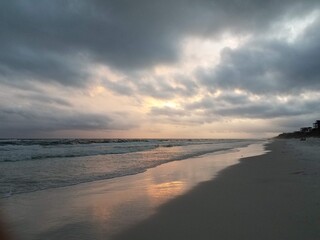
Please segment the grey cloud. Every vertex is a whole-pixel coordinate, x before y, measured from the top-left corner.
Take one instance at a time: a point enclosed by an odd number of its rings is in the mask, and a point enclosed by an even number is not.
[[[151,78],[146,80],[142,80],[142,79],[136,81],[137,92],[143,95],[150,96],[156,98],[165,99],[169,99],[174,97],[180,89],[176,88],[177,87],[172,86],[172,84],[165,79],[160,77],[161,78]]]
[[[158,77],[152,78],[145,80],[137,80],[135,83],[137,91],[135,92],[145,95],[157,98],[164,99],[170,99],[179,96],[186,97],[191,96],[197,93],[199,86],[193,81],[189,79],[185,76],[177,75],[168,80],[164,77]]]
[[[245,94],[240,94],[232,92],[225,91],[216,96],[209,96],[209,95],[202,97],[202,99],[198,101],[193,102],[185,104],[185,108],[189,110],[195,110],[199,109],[201,110],[206,109],[204,110],[214,109],[218,107],[221,108],[225,108],[238,106],[245,105],[250,103],[249,96]]]
[[[10,84],[11,81],[17,81],[25,83],[26,80],[34,80],[44,82],[58,83],[67,86],[85,86],[89,76],[89,74],[84,67],[87,62],[84,60],[80,62],[81,56],[71,58],[61,53],[58,54],[41,49],[26,48],[21,46],[10,46],[10,48],[1,49],[0,62],[0,82]]]
[[[80,85],[89,79],[83,72],[79,75],[81,67],[73,63],[81,53],[94,62],[101,62],[125,71],[144,69],[160,62],[171,63],[179,58],[179,43],[182,38],[191,35],[218,36],[223,31],[240,32],[265,31],[275,21],[290,13],[301,14],[315,6],[317,1],[230,1],[209,1],[205,0],[193,2],[187,0],[171,1],[150,1],[144,0],[134,1],[116,0],[102,1],[98,0],[92,1],[61,0],[55,1],[17,1],[1,1],[0,6],[0,50],[2,54],[0,60],[0,74],[12,80],[16,79],[14,74],[26,75],[26,77],[48,81],[52,80],[63,84]],[[70,59],[66,62],[62,59]]]
[[[316,113],[313,113],[305,115],[297,116],[293,118],[286,118],[274,119],[272,122],[273,126],[277,126],[280,129],[279,132],[290,132],[295,131],[301,128],[302,127],[312,127],[313,122],[317,119],[319,118],[319,116],[316,111]]]
[[[231,117],[274,118],[290,116],[298,117],[319,110],[315,102],[298,102],[283,104],[266,99],[274,94],[297,94],[304,91],[320,90],[319,71],[320,43],[319,20],[311,27],[295,42],[290,44],[280,40],[261,40],[278,21],[302,16],[314,9],[319,9],[319,1],[284,0],[278,1],[247,0],[243,1],[203,0],[198,1],[180,0],[175,1],[125,0],[85,0],[81,1],[75,0],[23,0],[0,1],[0,84],[22,89],[29,88],[31,92],[36,92],[37,82],[58,84],[62,87],[84,87],[93,80],[90,74],[90,67],[96,63],[109,66],[113,70],[119,71],[128,77],[120,81],[101,80],[106,87],[119,94],[131,96],[145,95],[163,99],[170,99],[177,96],[186,98],[209,89],[212,93],[219,89],[232,92],[235,88],[243,89],[249,94],[262,95],[263,101],[252,102],[246,95],[224,94],[215,99],[208,97],[191,104],[186,99],[185,114],[180,110],[151,108],[152,113],[175,123],[206,123],[218,118]],[[32,131],[80,129],[128,129],[135,126],[131,119],[112,113],[106,116],[98,114],[89,114],[63,109],[72,107],[72,103],[57,96],[43,96],[37,93],[17,97],[23,99],[32,102],[33,108],[24,107],[18,108],[0,106],[0,134],[7,134],[11,131]],[[169,64],[180,60],[181,42],[185,37],[194,36],[217,39],[225,32],[240,35],[250,34],[253,40],[235,50],[227,49],[223,50],[221,63],[215,68],[198,74],[199,82],[191,80],[190,76],[175,76],[170,79],[144,76],[152,66],[160,63]],[[44,105],[33,105],[38,101]]]
[[[0,133],[1,137],[23,136],[27,133],[31,136],[35,136],[40,133],[44,133],[46,136],[50,136],[50,132],[53,132],[63,130],[98,130],[96,129],[105,130],[123,130],[130,129],[137,126],[132,121],[130,122],[122,121],[120,114],[111,114],[107,116],[102,114],[86,113],[79,112],[54,108],[42,107],[37,106],[37,108],[31,107],[27,108],[11,107],[0,107],[0,116],[1,120]]]
[[[303,110],[299,109],[291,108],[287,106],[280,106],[274,107],[274,105],[269,105],[261,103],[259,104],[252,104],[245,106],[232,107],[224,108],[219,108],[212,112],[219,115],[231,117],[232,116],[246,118],[256,118],[263,119],[270,118],[287,117],[306,114],[309,110]]]
[[[38,104],[38,102],[46,104],[52,104],[65,107],[70,107],[74,106],[68,101],[64,99],[58,97],[46,96],[46,95],[31,93],[33,94],[19,94],[14,97],[16,97],[23,101],[27,101],[36,102],[34,103]]]
[[[107,79],[103,79],[103,83],[105,86],[107,88],[114,92],[115,92],[121,95],[125,95],[130,96],[134,95],[135,91],[134,87],[132,84],[132,82],[127,80],[127,79],[115,81],[111,81]]]
[[[200,100],[195,102],[187,103],[185,106],[186,109],[191,110],[202,109],[200,110],[206,109],[210,109],[214,107],[215,103],[210,97],[204,97]]]
[[[223,94],[218,97],[212,97],[208,96],[197,102],[187,104],[183,107],[188,111],[202,110],[205,116],[242,118],[265,119],[273,119],[285,117],[296,117],[311,114],[320,110],[319,99],[305,100],[300,100],[298,95],[296,99],[292,98],[286,102],[277,101],[277,96],[269,95],[261,96],[259,100],[251,100],[249,94],[246,98],[245,95],[232,94],[228,93],[229,94]]]
[[[151,115],[162,116],[174,117],[178,116],[181,117],[189,114],[185,111],[182,109],[176,109],[169,107],[153,107],[152,109],[151,107],[150,113]]]
[[[111,81],[107,79],[101,79],[105,87],[121,95],[132,96],[138,96],[142,95],[162,99],[171,99],[177,96],[189,97],[195,95],[198,91],[200,86],[194,81],[189,79],[189,77],[180,74],[172,77],[169,80],[165,77],[156,77],[150,76],[146,80],[144,74],[134,74],[134,76],[115,81]]]
[[[218,97],[219,101],[225,104],[230,104],[235,105],[244,104],[248,103],[248,96],[243,94],[234,94],[230,93],[226,92],[228,93],[223,93]]]
[[[320,57],[320,35],[318,31],[320,24],[320,19],[317,20],[303,35],[293,43],[277,40],[254,40],[237,49],[225,49],[222,53],[221,63],[216,67],[208,71],[200,71],[198,75],[204,85],[208,86],[209,89],[214,90],[218,88],[227,89],[233,89],[238,88],[258,94],[271,93],[279,94],[299,92],[308,90],[320,89],[320,84],[319,80],[320,74],[320,64],[318,60]]]
[[[158,123],[166,123],[183,126],[198,125],[196,126],[203,124],[212,122],[218,119],[219,118],[215,117],[209,116],[204,113],[200,113],[198,112],[195,114],[191,112],[188,112],[182,109],[175,109],[168,107],[156,108],[156,107],[151,109],[149,113],[151,121],[155,121]]]

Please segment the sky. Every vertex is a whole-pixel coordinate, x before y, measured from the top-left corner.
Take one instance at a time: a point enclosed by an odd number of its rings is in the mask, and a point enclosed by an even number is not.
[[[320,115],[320,0],[285,0],[281,1],[247,0],[200,0],[196,1],[184,0],[81,0],[6,0],[0,2],[0,138],[199,138],[265,138],[311,125]]]

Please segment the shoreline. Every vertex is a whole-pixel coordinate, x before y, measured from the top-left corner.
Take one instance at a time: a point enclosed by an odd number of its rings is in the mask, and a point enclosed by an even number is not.
[[[240,163],[222,170],[215,179],[200,184],[188,193],[176,198],[160,207],[155,215],[118,235],[115,239],[120,240],[131,239],[207,239],[234,240],[239,239],[254,240],[259,239],[264,240],[300,239],[313,240],[320,239],[319,217],[320,213],[320,181],[319,164],[317,155],[318,151],[307,152],[307,147],[302,146],[300,142],[292,142],[285,140],[275,140],[267,145],[269,152],[264,155],[240,159]],[[316,147],[319,151],[319,145],[316,144],[309,149]]]
[[[216,154],[209,154],[180,161],[174,161],[151,168],[143,173],[106,180],[98,181],[60,188],[51,189],[13,196],[2,200],[2,205],[10,231],[18,239],[67,239],[71,238],[84,239],[111,239],[115,234],[120,233],[129,227],[140,222],[156,213],[159,206],[179,196],[183,195],[195,187],[200,183],[214,178],[217,173],[226,167],[237,163],[242,156],[249,156],[263,154],[264,150],[261,142],[237,150]]]
[[[106,154],[98,155],[66,157],[40,158],[29,160],[10,161],[10,157],[0,162],[2,167],[3,179],[2,187],[0,190],[0,199],[10,197],[14,195],[45,190],[47,189],[64,187],[102,180],[110,179],[142,173],[151,168],[174,161],[184,160],[195,157],[200,157],[207,154],[214,153],[220,154],[224,152],[236,148],[245,147],[255,142],[252,141],[242,140],[235,143],[225,143],[216,142],[195,144],[195,141],[191,144],[185,143],[180,146],[176,143],[168,144],[172,147],[165,145],[161,146],[156,144],[156,147],[150,149],[146,146],[142,146],[147,149],[133,151],[129,150],[119,154]],[[185,146],[207,146],[202,149],[200,148],[194,151],[188,151]],[[21,165],[29,171],[21,171],[18,175],[15,169]],[[59,156],[54,152],[62,150],[54,148],[50,150],[50,155],[46,149],[48,155]],[[130,158],[135,160],[150,158],[151,161],[141,161],[141,165],[138,161],[128,161]],[[118,162],[126,167],[120,168],[111,162]],[[117,146],[116,148],[124,149],[127,146]],[[49,168],[48,174],[41,175],[41,172],[46,172]],[[69,169],[69,176],[64,169]],[[91,164],[92,160],[97,165]],[[77,170],[82,173],[77,175]],[[23,177],[24,181],[18,181]],[[124,157],[127,161],[122,161]],[[9,175],[11,171],[14,175]],[[114,159],[115,156],[119,156],[118,158]],[[174,151],[175,148],[176,153],[172,154]],[[29,181],[34,184],[28,184]],[[16,155],[13,152],[12,156]],[[36,153],[36,149],[33,149]]]

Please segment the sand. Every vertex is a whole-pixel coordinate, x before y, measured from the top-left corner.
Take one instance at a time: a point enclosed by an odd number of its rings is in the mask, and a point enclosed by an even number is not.
[[[136,240],[176,239],[257,240],[320,240],[320,141],[316,139],[309,139],[303,143],[298,140],[276,140],[267,145],[268,153],[259,156],[249,157],[263,152],[257,145],[240,151],[214,155],[207,155],[199,158],[173,162],[150,169],[144,173],[106,181],[101,181],[19,195],[0,200],[8,232],[13,239],[97,239]]]
[[[228,166],[238,163],[241,156],[252,156],[264,153],[263,142],[259,141],[256,143],[244,148],[207,154],[200,157],[166,163],[150,169],[143,173],[111,179],[98,181],[60,188],[55,188],[23,194],[14,195],[8,198],[0,199],[0,209],[3,209],[3,216],[10,234],[17,240],[25,240],[44,239],[48,240],[73,239],[81,240],[92,239],[111,239],[115,235],[151,216],[164,203],[184,194],[201,182],[213,179],[220,171]]]
[[[275,140],[266,147],[271,151],[265,155],[241,159],[241,163],[230,167],[220,172],[219,176],[213,180],[201,184],[186,194],[167,203],[158,209],[157,213],[146,220],[118,235],[115,239],[120,240],[128,239],[132,240],[137,239],[163,239],[200,239],[235,240],[240,239],[251,240],[290,240],[316,240],[320,239],[320,174],[319,170],[320,162],[319,154],[320,144],[318,140],[310,139],[304,143],[297,140]]]

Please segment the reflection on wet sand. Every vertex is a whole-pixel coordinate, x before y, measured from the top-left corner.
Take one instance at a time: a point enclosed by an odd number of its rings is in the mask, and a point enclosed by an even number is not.
[[[102,190],[99,190],[100,194],[91,194],[92,199],[91,206],[92,210],[91,214],[96,223],[106,230],[106,234],[118,232],[131,225],[153,214],[158,206],[184,193],[200,182],[206,181],[212,179],[219,171],[227,166],[237,163],[240,157],[247,157],[264,153],[263,144],[255,144],[239,151],[228,152],[223,154],[211,154],[196,158],[168,163],[149,170],[145,173],[128,177],[118,181],[109,182],[109,191],[104,187],[107,193],[101,194]]]
[[[110,239],[113,235],[153,214],[160,205],[173,198],[186,192],[199,183],[211,179],[222,169],[237,162],[241,156],[247,157],[264,153],[263,144],[255,144],[237,151],[220,154],[212,154],[186,160],[167,163],[151,169],[143,173],[109,180],[99,181],[68,187],[18,195],[3,200],[4,209],[12,231],[21,239],[54,239],[71,238],[84,239],[88,236],[92,239]],[[35,219],[40,224],[32,224],[31,219]]]
[[[167,182],[156,184],[151,184],[149,185],[147,190],[150,201],[151,202],[156,206],[166,201],[167,200],[172,198],[181,194],[185,191],[186,185],[186,183],[182,181],[170,181],[172,182]]]

